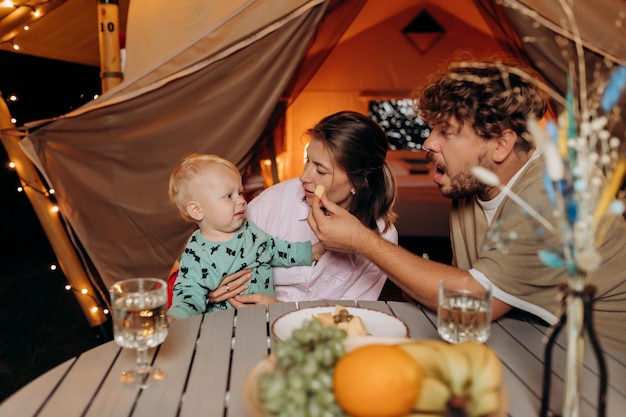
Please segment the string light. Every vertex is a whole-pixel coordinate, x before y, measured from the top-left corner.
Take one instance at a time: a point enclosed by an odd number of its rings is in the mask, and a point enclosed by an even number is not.
[[[65,290],[72,293],[86,309],[85,310],[90,315],[100,321],[102,316],[110,314],[110,310],[107,305],[108,301],[105,295],[97,288],[93,290],[87,284],[87,288],[81,288],[83,284],[78,284],[78,288],[73,288],[69,282],[63,286]],[[53,188],[49,188],[45,182],[30,182],[20,175],[20,160],[16,161],[7,161],[7,168],[16,172],[19,183],[16,188],[17,192],[33,191],[44,196],[50,201],[51,205],[46,205],[50,216],[55,216],[60,215],[60,208],[56,203],[56,190]],[[3,6],[17,9],[21,7],[29,7],[32,11],[30,18],[27,13],[21,13],[28,21],[23,20],[17,26],[16,32],[24,31],[28,31],[33,21],[33,17],[40,17],[44,13],[51,9],[42,5],[54,2],[61,3],[67,0],[57,0],[43,1],[34,5],[17,5],[10,1],[6,1],[0,0],[0,10]],[[19,50],[17,38],[20,33],[9,33],[5,39],[0,41],[1,44],[10,44],[14,50]],[[3,97],[10,106],[13,103],[19,103],[20,99],[18,93]],[[21,136],[27,136],[26,127],[11,129],[9,133]],[[48,269],[52,272],[58,271],[58,264],[51,264]],[[10,121],[15,125],[17,121],[13,116]],[[97,93],[93,98],[98,98]]]
[[[89,308],[89,311],[94,315],[98,313],[101,309],[105,315],[109,315],[109,309],[106,307],[102,307],[98,298],[94,296],[85,288],[78,289],[73,287],[70,283],[65,283],[64,289],[69,292],[70,291],[80,294],[81,296],[85,296],[93,301],[94,305]]]
[[[24,31],[28,31],[30,28],[29,24],[43,16],[45,12],[54,8],[45,7],[53,2],[53,0],[45,0],[32,4],[17,4],[11,0],[4,0],[0,2],[0,7],[15,9],[5,17],[10,17],[12,13],[14,13],[23,7],[29,8],[31,12],[27,15],[22,13],[16,15],[16,20],[22,21],[19,23],[25,23],[22,27]],[[10,43],[12,48],[16,51],[20,51],[20,47],[15,38],[19,35],[19,28],[6,34],[8,39],[5,38],[1,43]],[[57,3],[61,3],[67,0],[58,0]]]
[[[41,190],[37,188],[32,186],[18,174],[19,179],[21,184],[17,189],[18,192],[23,192],[26,186],[27,187],[40,194],[44,195],[44,196],[53,198],[54,193],[55,195],[55,190],[52,188],[45,190]],[[15,170],[16,166],[15,162],[9,161],[7,165],[10,170]],[[60,210],[55,203],[51,209],[51,212],[56,213]],[[57,202],[51,200],[53,203]]]

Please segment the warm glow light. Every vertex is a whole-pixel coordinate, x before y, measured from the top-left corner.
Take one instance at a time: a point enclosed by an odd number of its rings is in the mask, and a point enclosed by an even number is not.
[[[85,295],[88,293],[88,290],[86,289],[82,289],[81,292],[84,296]]]
[[[56,191],[52,188],[50,189],[48,190],[50,191],[48,191],[50,195],[54,194],[55,192]]]
[[[0,3],[0,6],[5,7],[11,8],[14,7],[14,3],[10,0],[5,0]]]
[[[55,271],[57,269],[57,265],[53,264],[50,265],[50,270],[53,271]]]
[[[96,313],[97,313],[99,309],[98,306],[95,306],[91,308],[91,312],[95,314]]]
[[[23,187],[19,186],[18,185],[17,190],[18,192],[22,192],[24,191]]]
[[[14,124],[18,121],[14,118],[11,118],[11,122]]]
[[[94,100],[98,98],[100,96],[97,94],[95,94],[93,98]]]
[[[27,31],[31,28],[27,25],[26,25],[22,28],[26,31]]]
[[[37,18],[41,16],[41,12],[38,10],[33,10],[33,13],[32,13],[35,18]]]
[[[70,284],[66,284],[64,288],[66,289],[64,290],[70,291],[72,287],[71,286]]]
[[[53,213],[57,213],[59,210],[58,206],[54,205],[51,209],[52,214]]]
[[[18,99],[16,95],[13,94],[9,96],[9,101],[14,102],[16,102]]]
[[[8,166],[10,169],[14,169],[16,166],[16,164],[12,161],[11,160],[8,164]]]
[[[12,45],[14,46],[12,46],[14,50],[18,50],[20,49],[19,45],[15,44]]]
[[[109,310],[105,308],[104,311],[103,309],[104,314],[109,314]]]

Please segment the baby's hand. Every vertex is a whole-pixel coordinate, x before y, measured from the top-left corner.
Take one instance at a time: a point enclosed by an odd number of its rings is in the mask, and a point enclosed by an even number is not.
[[[314,261],[318,261],[321,257],[326,251],[326,250],[321,242],[318,242],[312,245],[312,260]]]

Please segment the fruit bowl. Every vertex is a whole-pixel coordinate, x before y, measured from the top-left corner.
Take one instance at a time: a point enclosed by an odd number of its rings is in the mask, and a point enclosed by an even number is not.
[[[248,411],[254,417],[272,417],[272,415],[265,413],[262,408],[258,393],[258,378],[261,374],[274,371],[276,363],[275,359],[271,354],[257,363],[249,372],[244,382],[244,401]],[[496,411],[480,417],[506,417],[508,408],[508,395],[505,388],[501,385],[498,390],[499,398],[499,407]],[[351,341],[347,341],[347,350],[367,344],[367,339],[360,338]],[[382,343],[390,343],[399,342],[398,338],[378,338],[374,337],[371,342]],[[423,414],[415,412],[407,415],[407,417],[433,416],[438,414]],[[441,414],[441,417],[445,417],[447,414]],[[464,414],[454,414],[461,417]]]

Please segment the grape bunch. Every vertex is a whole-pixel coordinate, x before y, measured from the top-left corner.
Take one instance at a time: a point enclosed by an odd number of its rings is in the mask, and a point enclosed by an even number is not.
[[[333,372],[336,361],[345,354],[344,340],[347,332],[334,326],[325,327],[316,319],[303,322],[302,326],[294,331],[289,339],[276,344],[273,351],[276,361],[275,370],[260,375],[258,381],[260,402],[265,412],[275,417],[345,417],[346,415],[336,403],[333,392]]]

